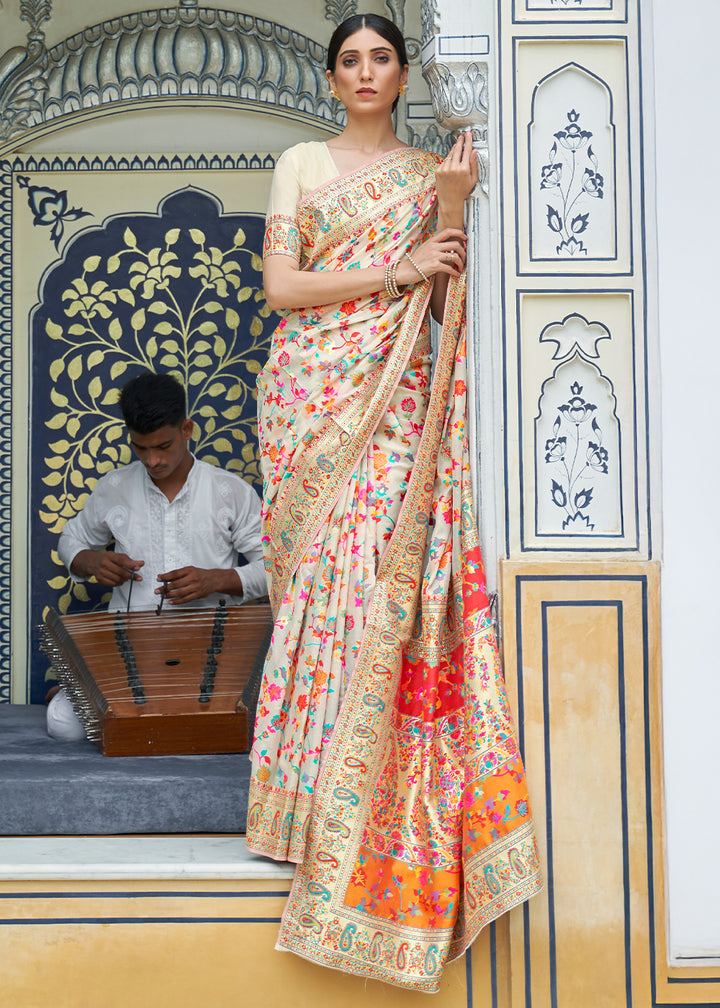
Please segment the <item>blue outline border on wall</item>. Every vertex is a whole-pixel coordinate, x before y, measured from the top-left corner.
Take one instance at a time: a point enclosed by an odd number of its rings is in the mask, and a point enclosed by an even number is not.
[[[628,0],[613,0],[610,9],[591,5],[580,7],[576,5],[541,9],[528,7],[528,0],[513,0],[513,24],[567,24],[578,25],[628,23]],[[591,15],[585,18],[584,14]]]

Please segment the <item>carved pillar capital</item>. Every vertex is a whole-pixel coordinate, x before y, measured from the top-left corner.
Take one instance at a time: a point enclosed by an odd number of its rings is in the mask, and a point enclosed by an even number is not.
[[[443,39],[439,35],[433,39],[433,50],[427,60],[423,62],[423,74],[430,88],[436,120],[452,133],[469,127],[476,131],[480,138],[487,136],[488,100],[488,63],[477,58],[471,61],[443,54],[441,50]]]
[[[491,69],[495,24],[494,6],[486,0],[461,3],[456,0],[423,0],[421,9],[423,36],[422,41],[422,69],[431,91],[436,118],[442,126],[453,132],[470,127],[486,135],[488,114],[488,81]]]
[[[470,128],[473,133],[474,145],[479,153],[482,189],[487,193],[489,88],[495,30],[495,16],[493,5],[485,0],[476,0],[472,3],[459,3],[455,0],[423,0],[421,12],[423,29],[422,50],[423,74],[430,89],[435,117],[441,126],[453,133]]]

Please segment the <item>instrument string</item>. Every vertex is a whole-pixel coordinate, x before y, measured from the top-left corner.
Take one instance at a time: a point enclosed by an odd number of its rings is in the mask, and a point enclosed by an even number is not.
[[[101,690],[108,701],[155,705],[170,701],[189,701],[195,709],[214,707],[229,699],[236,701],[247,680],[247,654],[258,650],[267,631],[267,611],[265,607],[245,606],[224,606],[162,610],[162,599],[158,610],[73,614],[62,617],[61,622],[71,636],[88,666],[104,667]],[[108,652],[108,632],[116,647]],[[109,668],[117,662],[116,670]]]

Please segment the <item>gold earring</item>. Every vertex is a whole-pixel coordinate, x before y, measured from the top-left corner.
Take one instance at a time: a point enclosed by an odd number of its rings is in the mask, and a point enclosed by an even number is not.
[[[339,100],[339,96],[338,92],[334,89],[332,89],[332,93],[334,98],[337,100]]]
[[[406,86],[405,84],[401,84],[399,88],[399,95],[404,95],[406,91]]]

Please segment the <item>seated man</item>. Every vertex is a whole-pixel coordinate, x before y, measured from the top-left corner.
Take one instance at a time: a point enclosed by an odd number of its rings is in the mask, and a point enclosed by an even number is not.
[[[127,382],[120,392],[120,406],[137,461],[102,476],[79,514],[67,522],[61,534],[57,551],[75,581],[94,576],[98,582],[113,588],[109,610],[144,610],[156,608],[161,599],[166,606],[216,606],[221,598],[236,604],[265,596],[267,589],[260,534],[260,498],[241,477],[196,459],[187,447],[194,426],[186,411],[185,390],[175,378],[166,374],[143,373]],[[85,734],[63,689],[50,699],[47,714],[48,733],[57,739],[78,740]],[[244,566],[236,566],[238,552],[249,562]],[[114,540],[115,550],[104,549]]]

